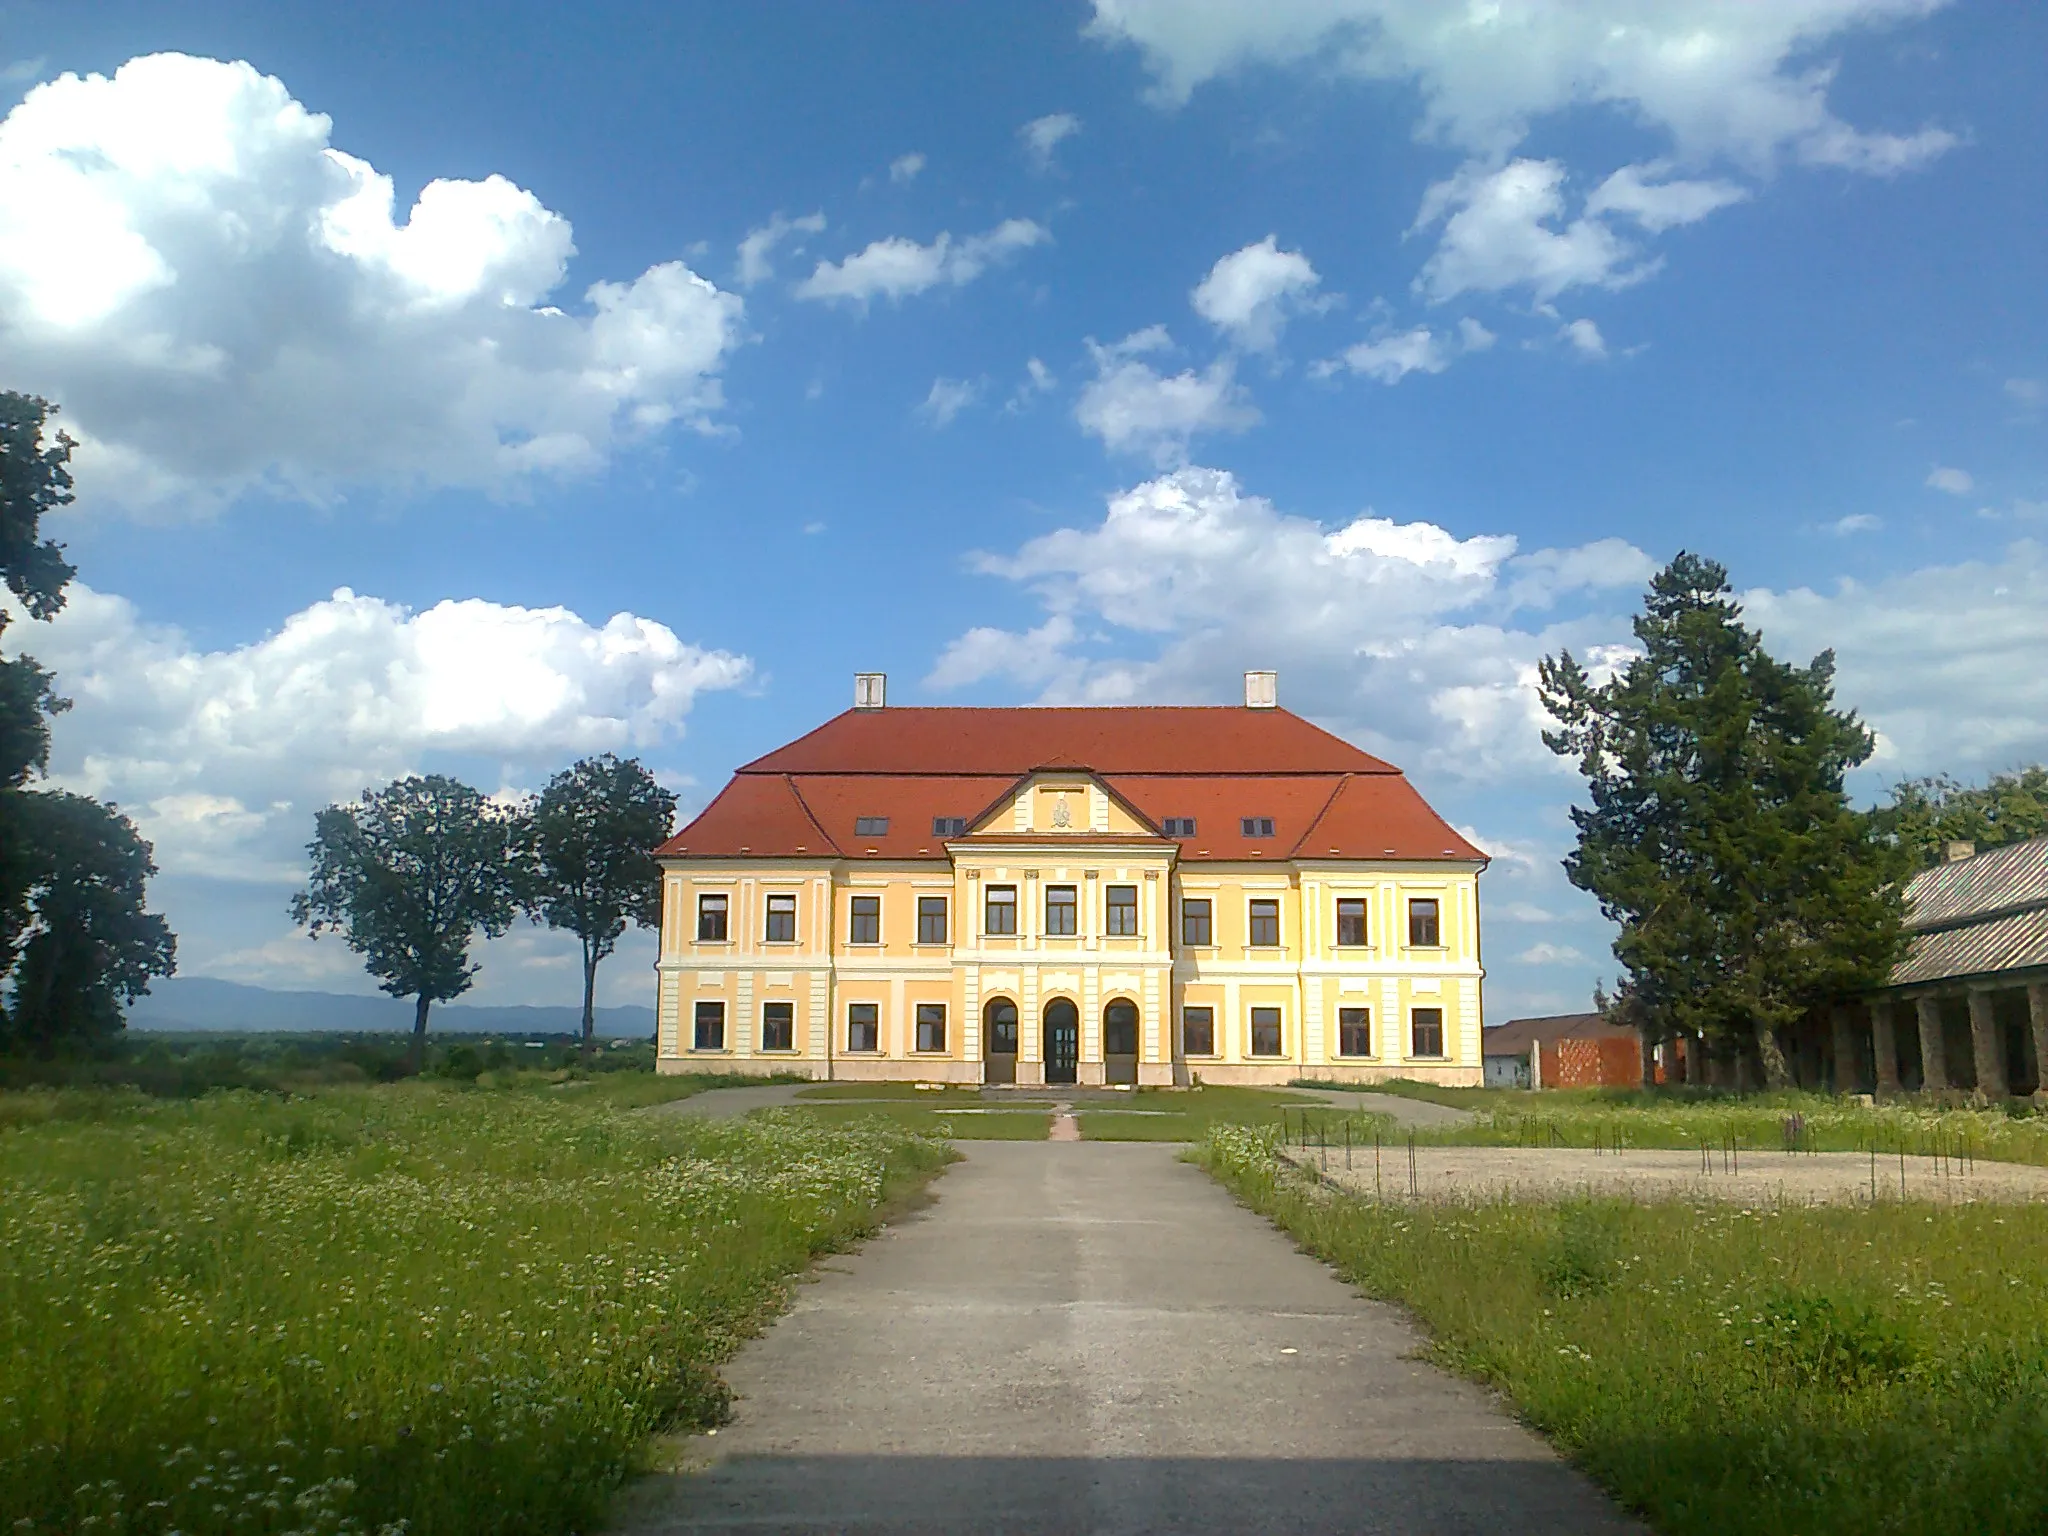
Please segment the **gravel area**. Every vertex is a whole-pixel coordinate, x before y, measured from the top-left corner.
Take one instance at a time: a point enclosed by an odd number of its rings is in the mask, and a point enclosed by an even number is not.
[[[1344,1149],[1288,1148],[1287,1156],[1344,1188],[1394,1198],[1485,1200],[1506,1197],[1546,1200],[1593,1194],[1645,1199],[1702,1198],[1746,1204],[1808,1204],[1911,1200],[1947,1202],[2048,1200],[2048,1167],[1880,1154],[1873,1160],[1865,1153],[1787,1154],[1775,1151],[1745,1151],[1730,1163],[1718,1149],[1704,1163],[1700,1151],[1632,1150],[1617,1154],[1578,1149],[1415,1147],[1412,1188],[1409,1150],[1404,1142],[1379,1148],[1353,1148],[1348,1169]]]

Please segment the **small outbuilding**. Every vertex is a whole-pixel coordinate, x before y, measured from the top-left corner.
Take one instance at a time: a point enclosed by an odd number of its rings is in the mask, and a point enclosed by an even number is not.
[[[1642,1075],[1641,1037],[1631,1028],[1611,1022],[1597,1012],[1517,1019],[1485,1032],[1483,1040],[1483,1081],[1489,1087],[1554,1088],[1639,1086]]]

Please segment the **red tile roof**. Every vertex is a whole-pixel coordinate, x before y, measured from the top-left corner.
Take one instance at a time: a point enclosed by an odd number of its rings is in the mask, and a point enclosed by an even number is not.
[[[918,708],[847,712],[801,739],[745,766],[703,812],[658,851],[666,856],[831,857],[945,860],[945,839],[932,834],[934,817],[978,818],[1038,768],[1090,771],[1157,835],[1165,818],[1194,818],[1195,835],[1177,839],[1183,861],[1320,859],[1481,860],[1484,855],[1433,812],[1398,770],[1286,711],[1210,708],[974,709]],[[1246,838],[1244,818],[1271,818],[1274,836]],[[886,817],[887,832],[862,836],[856,820]],[[1007,835],[993,825],[983,835]]]

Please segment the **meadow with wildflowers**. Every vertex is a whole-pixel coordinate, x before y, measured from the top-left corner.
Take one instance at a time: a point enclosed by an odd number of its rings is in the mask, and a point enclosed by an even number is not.
[[[657,1430],[717,1424],[727,1407],[718,1364],[781,1307],[789,1281],[815,1257],[868,1231],[881,1208],[949,1159],[942,1143],[878,1121],[832,1126],[786,1111],[726,1121],[629,1113],[598,1092],[501,1091],[421,1082],[284,1096],[232,1091],[178,1103],[89,1089],[5,1096],[0,1113],[0,1526],[16,1532],[549,1533],[591,1530]]]
[[[2048,1209],[2037,1205],[1742,1206],[1685,1202],[1417,1203],[1340,1195],[1281,1160],[1274,1130],[1218,1125],[1191,1155],[1237,1195],[1369,1293],[1404,1304],[1430,1335],[1432,1358],[1503,1390],[1523,1417],[1665,1536],[1774,1536],[1778,1533],[2037,1533],[2048,1528]]]

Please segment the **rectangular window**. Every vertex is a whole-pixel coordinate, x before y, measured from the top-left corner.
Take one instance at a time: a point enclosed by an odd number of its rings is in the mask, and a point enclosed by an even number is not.
[[[1243,817],[1241,821],[1241,835],[1247,839],[1263,839],[1272,838],[1275,834],[1275,824],[1272,817]]]
[[[1184,946],[1206,947],[1213,944],[1212,908],[1210,899],[1184,898],[1182,902],[1182,942]]]
[[[934,1003],[921,1003],[916,1006],[916,1049],[921,1052],[942,1052],[946,1050],[946,1005]]]
[[[1371,1056],[1370,1013],[1367,1008],[1339,1008],[1339,1053],[1343,1056]]]
[[[877,896],[853,896],[850,904],[849,942],[858,945],[875,945],[881,943],[881,899]]]
[[[1192,837],[1196,835],[1197,829],[1196,817],[1167,817],[1162,822],[1162,833],[1168,837]]]
[[[1364,899],[1340,899],[1337,903],[1337,945],[1341,947],[1362,947],[1368,944],[1366,920],[1366,903]]]
[[[1253,1007],[1251,1011],[1251,1052],[1252,1056],[1273,1057],[1282,1055],[1281,1010],[1277,1007]]]
[[[873,1053],[879,1050],[879,1005],[871,1003],[853,1003],[848,1005],[848,1022],[847,1049],[849,1053]]]
[[[1252,946],[1277,947],[1281,944],[1279,906],[1278,899],[1252,899],[1249,903],[1249,942]]]
[[[794,943],[796,939],[796,911],[797,899],[794,894],[772,894],[767,897],[765,941],[773,943]]]
[[[1439,902],[1433,898],[1411,899],[1408,905],[1409,923],[1409,944],[1414,947],[1440,947]]]
[[[940,838],[955,838],[965,835],[968,821],[963,817],[934,817],[931,824],[932,836]]]
[[[718,1001],[699,1001],[695,1006],[693,1048],[702,1051],[722,1051],[725,1047],[725,1003]]]
[[[761,1037],[760,1049],[765,1052],[794,1051],[793,1004],[785,1002],[764,1003],[762,1010]]]
[[[918,900],[918,943],[926,945],[942,945],[948,942],[948,903],[945,897],[921,896]]]
[[[890,828],[890,818],[883,816],[857,816],[855,824],[855,835],[861,837],[873,837],[878,838],[887,836]]]
[[[1105,888],[1106,912],[1105,933],[1110,936],[1135,937],[1139,934],[1137,888],[1129,885],[1110,885]]]
[[[1182,1030],[1183,1054],[1187,1056],[1210,1056],[1215,1054],[1214,1022],[1213,1009],[1209,1007],[1185,1007],[1183,1011]]]
[[[985,893],[984,934],[994,936],[1014,936],[1017,932],[1017,892],[1015,886],[989,886]]]
[[[699,896],[697,937],[700,942],[725,942],[728,937],[729,898],[722,894]]]
[[[1052,936],[1074,936],[1078,933],[1077,912],[1077,892],[1075,886],[1047,886],[1045,893],[1045,934]]]
[[[1443,1012],[1442,1008],[1416,1008],[1411,1013],[1412,1037],[1412,1055],[1416,1057],[1444,1057]]]

